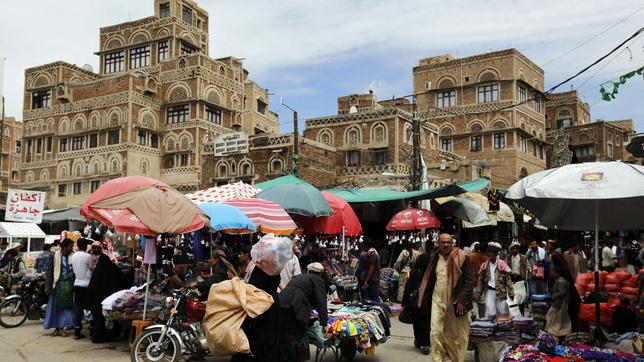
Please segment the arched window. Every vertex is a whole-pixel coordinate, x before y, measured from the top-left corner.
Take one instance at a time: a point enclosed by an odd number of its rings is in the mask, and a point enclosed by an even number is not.
[[[481,124],[477,123],[475,123],[470,126],[470,132],[474,133],[478,133],[482,132],[482,128]]]
[[[413,143],[413,132],[412,127],[410,124],[406,124],[405,127],[405,142],[408,143]]]
[[[273,173],[279,173],[284,172],[284,168],[283,161],[279,158],[274,158],[270,163],[270,172]]]
[[[360,137],[360,133],[357,127],[352,127],[347,131],[346,138],[346,143],[350,145],[358,145],[361,141]]]
[[[353,105],[351,107],[350,105],[349,113],[357,113],[358,111],[358,110],[357,106]]]
[[[248,162],[244,162],[243,164],[242,162],[240,169],[242,177],[243,176],[247,176],[252,174],[252,165]]]
[[[168,151],[173,151],[175,148],[175,143],[174,139],[170,138],[167,142],[167,146],[166,147]]]
[[[504,129],[505,127],[505,123],[502,121],[498,121],[494,123],[493,126],[494,129]]]
[[[453,130],[450,127],[446,126],[442,128],[441,127],[440,134],[442,136],[451,136],[453,134]]]
[[[223,178],[228,177],[228,169],[226,164],[223,163],[219,165],[218,168],[217,174],[219,178]]]
[[[100,172],[100,166],[98,162],[95,162],[93,165],[93,173],[94,175],[98,175]]]
[[[148,172],[149,165],[147,160],[142,160],[141,163],[141,170],[142,174],[146,175]]]
[[[385,126],[382,124],[376,124],[373,128],[371,138],[372,136],[372,142],[377,143],[383,143],[387,141],[387,136]]]
[[[321,131],[318,137],[318,142],[319,142],[326,145],[331,146],[333,142],[332,141],[332,135],[330,131],[328,130],[325,130]]]
[[[111,169],[112,173],[118,173],[119,165],[118,161],[117,159],[113,159],[111,165]]]
[[[82,174],[82,166],[80,164],[76,164],[76,166],[74,168],[74,176],[81,176]]]

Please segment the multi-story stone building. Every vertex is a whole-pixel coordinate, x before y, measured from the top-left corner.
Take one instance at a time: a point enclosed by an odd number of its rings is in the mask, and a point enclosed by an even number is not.
[[[5,195],[8,188],[15,182],[19,180],[20,157],[22,144],[22,123],[17,121],[14,117],[5,117],[2,124],[2,132],[3,134],[0,158],[1,169],[0,174],[0,184],[1,192]]]
[[[481,175],[490,175],[493,187],[507,188],[523,176],[545,169],[545,113],[543,89],[544,83],[544,71],[514,48],[455,59],[450,55],[442,55],[421,59],[413,71],[413,88],[421,118],[437,126],[439,130],[439,148],[462,156],[476,167]]]
[[[375,95],[371,92],[367,94],[355,94],[338,98],[338,115],[307,119],[304,137],[335,149],[335,154],[329,154],[335,167],[336,184],[352,184],[359,187],[374,187],[388,185],[396,185],[400,188],[408,188],[410,183],[412,151],[412,106],[405,98],[378,102]],[[425,162],[438,159],[438,128],[430,123],[424,123],[420,130],[420,144],[421,154]]]
[[[635,134],[633,120],[608,121],[600,120],[590,122],[591,117],[589,104],[581,101],[577,92],[573,91],[550,94],[546,103],[547,127],[547,140],[550,146],[547,153],[548,167],[557,167],[570,163],[574,155],[579,162],[607,161],[612,160],[622,160],[628,162],[638,162],[626,149],[631,137]]]
[[[213,59],[208,56],[208,13],[191,0],[155,0],[153,16],[100,29],[98,55],[100,59],[99,71],[95,74],[89,66],[79,67],[62,61],[26,69],[23,121],[24,126],[20,187],[48,191],[48,206],[52,208],[81,204],[104,180],[125,175],[147,175],[160,179],[183,191],[191,191],[204,187],[203,160],[217,135],[240,131],[248,135],[279,132],[278,117],[268,109],[268,91],[250,80],[241,60],[231,57]]]

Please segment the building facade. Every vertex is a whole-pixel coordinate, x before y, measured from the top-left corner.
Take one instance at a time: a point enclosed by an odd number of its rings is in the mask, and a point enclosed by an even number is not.
[[[550,94],[546,103],[547,125],[547,140],[550,145],[547,154],[548,168],[557,167],[570,163],[574,158],[579,162],[587,162],[621,160],[627,162],[638,162],[639,160],[631,155],[626,148],[632,136],[636,133],[633,120],[626,120],[610,121],[598,120],[591,122],[591,116],[589,104],[581,101],[577,92],[573,91]]]
[[[374,93],[354,94],[338,98],[338,115],[308,119],[303,137],[336,150],[335,154],[328,154],[333,160],[337,185],[349,184],[358,187],[371,187],[394,186],[400,189],[408,189],[410,185],[412,150],[412,106],[405,98],[378,102]],[[438,139],[438,128],[430,123],[424,123],[420,130],[420,152],[425,162],[434,161],[440,157],[437,149]],[[430,186],[436,186],[439,180],[430,180],[435,183]]]
[[[1,168],[0,177],[1,193],[6,194],[7,189],[11,187],[13,182],[19,179],[20,162],[21,162],[20,156],[22,145],[22,123],[17,121],[14,117],[5,117],[2,126],[2,145],[0,157]]]
[[[274,134],[279,131],[279,119],[269,110],[268,91],[250,80],[241,60],[233,57],[213,59],[208,56],[208,13],[191,0],[154,0],[154,16],[99,29],[99,70],[96,74],[89,66],[79,67],[61,61],[26,69],[23,120],[24,128],[19,179],[16,184],[24,188],[48,191],[48,207],[55,208],[82,204],[87,196],[108,179],[128,175],[146,175],[162,180],[182,191],[188,192],[204,187],[203,160],[218,135],[239,132],[249,135]]]
[[[545,169],[546,140],[545,135],[544,74],[543,70],[514,48],[455,59],[450,55],[442,55],[421,59],[413,71],[413,88],[420,117],[429,123],[436,125],[439,131],[438,149],[459,155],[471,165],[469,174],[477,173],[483,176],[489,176],[494,187],[507,188],[522,177]]]

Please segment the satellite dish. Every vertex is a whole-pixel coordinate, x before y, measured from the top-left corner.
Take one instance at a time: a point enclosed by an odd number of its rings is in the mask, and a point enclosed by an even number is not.
[[[93,73],[94,71],[93,72],[93,67],[89,64],[84,64],[81,68],[85,70]]]

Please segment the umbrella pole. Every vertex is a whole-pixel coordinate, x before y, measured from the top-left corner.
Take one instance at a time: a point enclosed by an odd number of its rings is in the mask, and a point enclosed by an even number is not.
[[[146,288],[144,301],[143,320],[146,320],[147,308],[149,292],[150,275],[151,265],[152,264],[148,264],[147,271],[146,284]]]
[[[599,297],[600,289],[599,266],[599,219],[598,200],[595,200],[595,246],[594,244],[595,258],[594,278],[595,286],[595,312],[596,316],[595,320],[596,324],[594,332],[594,336],[595,344],[598,345],[601,339],[601,321],[600,304]]]

